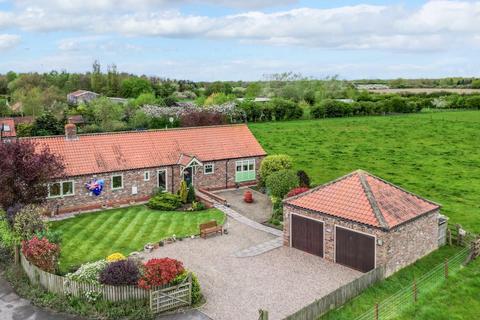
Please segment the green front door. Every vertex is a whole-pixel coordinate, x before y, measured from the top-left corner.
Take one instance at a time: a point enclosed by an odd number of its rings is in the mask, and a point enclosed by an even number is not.
[[[256,179],[255,163],[255,159],[246,159],[248,160],[244,160],[236,161],[236,167],[235,182],[238,183],[257,180]]]

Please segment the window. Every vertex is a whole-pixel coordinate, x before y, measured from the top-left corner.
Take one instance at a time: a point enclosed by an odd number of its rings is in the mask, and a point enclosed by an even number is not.
[[[72,181],[60,181],[62,182],[57,182],[49,184],[48,187],[48,197],[51,198],[67,196],[71,196],[74,195],[74,182]]]
[[[149,181],[150,179],[150,173],[149,171],[145,171],[144,174],[144,181]]]
[[[157,186],[160,191],[167,191],[167,170],[165,169],[161,169],[163,170],[158,170],[157,175]]]
[[[122,189],[123,187],[123,175],[115,175],[113,176],[112,177],[112,190],[118,189]]]
[[[236,169],[235,182],[238,182],[251,181],[256,179],[255,164],[255,159],[246,159],[248,160],[244,160],[236,161]]]
[[[204,169],[204,174],[206,175],[215,173],[214,172],[214,164],[212,163],[208,163],[210,164],[205,164]]]

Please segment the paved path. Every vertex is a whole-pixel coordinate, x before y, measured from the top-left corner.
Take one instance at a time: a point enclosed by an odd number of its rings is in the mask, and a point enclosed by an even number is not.
[[[283,232],[284,231],[269,227],[257,222],[250,219],[242,215],[231,208],[220,204],[215,204],[215,207],[223,212],[232,218],[246,225],[255,229],[269,233],[278,237],[281,237],[283,234]]]
[[[240,258],[241,258],[257,256],[272,250],[279,248],[283,246],[283,238],[279,237],[272,240],[267,241],[242,250],[238,251],[233,255]]]
[[[266,226],[250,219],[237,212],[231,208],[220,204],[215,204],[215,207],[222,211],[230,217],[247,226],[255,229],[261,231],[274,235],[277,238],[270,240],[266,241],[241,250],[234,253],[234,256],[241,258],[247,257],[251,257],[263,254],[269,251],[282,247],[283,243],[283,232],[280,230]]]
[[[38,307],[31,305],[29,301],[18,296],[8,282],[0,276],[0,320],[53,320],[72,319],[79,320],[83,318],[70,315],[56,313],[52,311],[42,309]]]

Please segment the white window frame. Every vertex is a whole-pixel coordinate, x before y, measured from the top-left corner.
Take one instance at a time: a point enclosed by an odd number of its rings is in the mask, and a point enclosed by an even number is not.
[[[163,168],[165,169],[158,169],[157,172],[157,180],[156,187],[159,188],[160,188],[159,183],[159,174],[161,171],[165,172],[165,190],[162,192],[168,192],[168,172],[167,168]]]
[[[254,158],[250,158],[252,159],[248,159],[240,160],[236,161],[236,165],[235,168],[236,172],[247,172],[256,171],[256,162]],[[243,167],[246,163],[247,165],[247,170],[244,170]],[[241,169],[240,171],[238,171],[237,168],[239,165],[240,163]],[[253,164],[253,168],[251,171],[249,168],[251,164]]]
[[[111,176],[111,190],[120,190],[124,188],[124,175],[122,174],[116,174]],[[113,185],[113,179],[114,177],[118,177],[119,175],[121,178],[121,183],[122,181],[121,187],[116,187],[116,189]]]
[[[65,180],[61,181],[58,181],[50,183],[47,186],[48,190],[48,194],[47,198],[53,199],[51,198],[61,198],[65,197],[74,196],[75,194],[75,181],[73,180]],[[60,184],[60,195],[53,195],[55,196],[50,195],[50,189],[51,185],[56,184]],[[65,183],[71,183],[72,185],[72,193],[68,194],[64,194],[63,188],[63,184]]]
[[[204,164],[204,175],[209,175],[214,174],[215,168],[215,167],[214,163],[208,163]],[[207,172],[206,170],[207,166],[211,166],[211,172]]]
[[[150,171],[145,171],[144,174],[144,181],[150,181]]]

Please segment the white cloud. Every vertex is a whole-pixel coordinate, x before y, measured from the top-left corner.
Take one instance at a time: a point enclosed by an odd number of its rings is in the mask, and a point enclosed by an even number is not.
[[[20,42],[20,36],[11,34],[0,34],[0,51],[7,50],[16,47]]]
[[[184,5],[202,5],[206,4],[233,8],[246,9],[256,9],[286,5],[297,3],[297,0],[18,0],[14,2],[20,7],[38,7],[47,8],[51,10],[62,12],[71,12],[86,11],[90,12],[107,11],[126,11],[130,12],[135,11],[148,11],[161,9],[178,7]]]
[[[247,43],[289,46],[301,46],[319,48],[367,50],[418,51],[446,50],[454,44],[477,46],[480,33],[480,1],[430,1],[417,8],[411,9],[396,5],[387,6],[371,5],[346,6],[329,9],[302,8],[269,13],[258,11],[249,11],[237,14],[214,17],[199,15],[187,15],[174,8],[174,1],[162,0],[126,0],[122,1],[106,0],[74,0],[70,1],[56,0],[18,0],[14,20],[11,13],[0,13],[0,28],[15,25],[24,30],[33,32],[68,31],[91,35],[114,34],[139,37],[146,36],[155,37],[178,38],[232,39]],[[251,8],[255,2],[260,6],[278,3],[272,0],[256,1],[239,1],[229,1],[233,7],[242,3]],[[225,4],[227,0],[181,0],[180,3],[215,3]],[[60,45],[62,49],[74,45],[66,42]],[[282,0],[283,4],[296,1]]]

